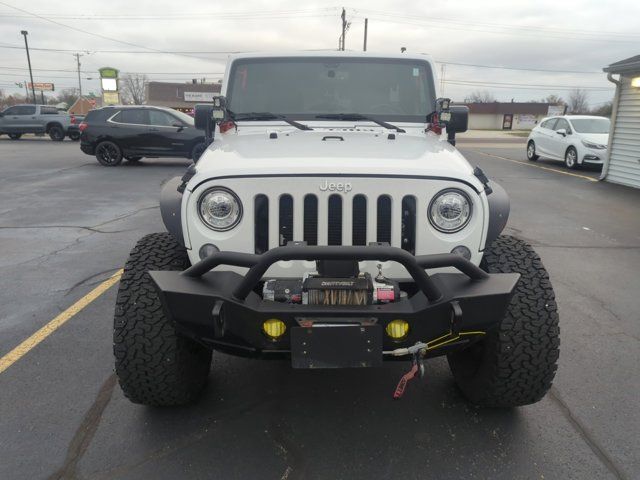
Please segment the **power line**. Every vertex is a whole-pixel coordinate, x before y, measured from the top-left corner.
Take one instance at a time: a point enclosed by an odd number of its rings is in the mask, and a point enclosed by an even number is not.
[[[187,76],[196,75],[224,75],[224,72],[186,72],[182,71],[178,72],[144,72],[128,71],[124,71],[120,73],[127,74],[138,74],[161,75],[189,75]],[[38,69],[33,69],[33,71],[54,72],[70,72],[74,73],[78,70],[72,69],[48,69],[40,68]],[[29,69],[22,67],[14,67],[0,66],[0,69],[9,70],[18,70],[22,71]],[[81,73],[86,74],[95,74],[99,72],[97,71],[81,70]],[[73,76],[68,78],[74,78]]]
[[[527,90],[554,91],[566,91],[575,90],[575,87],[553,87],[549,88],[541,87],[524,87],[510,86],[487,84],[471,84],[460,82],[447,81],[446,83],[451,85],[471,87],[479,87],[493,89]],[[597,92],[613,91],[613,88],[608,89],[604,88],[583,88],[581,89]]]
[[[149,47],[113,38],[93,32],[82,29],[65,24],[38,14],[33,13],[18,7],[0,1],[0,5],[2,5],[40,19],[56,25],[89,35],[115,42],[122,44],[160,53],[166,53],[156,49]],[[73,52],[77,52],[77,48],[76,50]]]
[[[490,84],[495,85],[518,86],[545,87],[556,87],[579,88],[588,88],[605,89],[609,90],[613,87],[604,87],[595,85],[587,86],[563,85],[544,84],[522,83],[501,82],[483,81],[478,81],[459,79],[450,79],[445,82],[457,82],[473,84]]]
[[[474,32],[503,35],[520,36],[531,36],[540,39],[540,34],[533,31],[510,31],[490,30],[479,28],[474,28],[482,25],[467,23],[456,26],[455,22],[438,21],[432,20],[405,20],[386,15],[377,15],[367,11],[366,15],[370,18],[374,18],[378,21],[388,23],[395,23],[411,25],[449,30],[461,30],[467,32]],[[603,43],[637,43],[638,39],[629,40],[605,38],[601,37],[577,36],[577,33],[566,34],[552,33],[545,33],[544,38],[563,39],[586,41],[594,41]],[[356,18],[365,18],[363,15]],[[446,24],[451,23],[455,26]]]
[[[323,8],[318,8],[298,10],[277,10],[225,12],[226,13],[215,12],[206,12],[159,14],[93,14],[79,15],[57,14],[47,14],[47,17],[52,19],[83,20],[165,20],[210,18],[214,20],[241,19],[284,18],[312,16],[332,16],[336,13],[331,13],[339,10],[339,7],[327,7]],[[11,18],[27,18],[31,15],[4,14],[0,14],[0,17]]]
[[[391,18],[404,19],[429,23],[444,23],[467,26],[476,26],[494,28],[498,28],[520,32],[523,30],[530,30],[536,33],[542,31],[546,31],[555,34],[561,34],[598,37],[607,36],[636,37],[640,37],[640,33],[613,31],[595,30],[575,29],[551,27],[540,25],[522,25],[504,24],[488,22],[468,21],[456,18],[436,17],[432,16],[406,15],[390,12],[367,9],[358,9],[353,12],[360,11],[367,14],[374,15],[380,15],[386,18]]]
[[[603,71],[587,71],[565,70],[537,69],[539,68],[510,67],[490,65],[476,64],[454,62],[443,60],[436,60],[435,63],[447,64],[452,65],[470,67],[478,68],[499,69],[511,70],[520,71],[532,71],[536,72],[557,73],[586,74],[594,74],[603,75]]]
[[[200,54],[223,55],[227,55],[239,53],[247,53],[243,51],[174,51],[162,50],[144,51],[134,50],[96,50],[88,49],[83,51],[91,53],[125,54],[169,54],[184,55],[186,56]],[[36,48],[30,47],[30,50],[70,53],[77,52],[79,49],[67,49],[45,48]],[[23,49],[24,47],[16,45],[0,45],[0,48],[15,49]]]

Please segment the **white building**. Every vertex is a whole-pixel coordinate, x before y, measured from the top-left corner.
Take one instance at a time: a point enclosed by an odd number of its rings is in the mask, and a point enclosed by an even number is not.
[[[566,106],[546,103],[528,102],[492,102],[488,103],[464,103],[469,109],[469,115],[468,126],[470,130],[530,130],[534,128],[539,121],[548,116],[564,114]]]
[[[640,188],[640,54],[636,56],[614,63],[603,69],[608,75],[607,79],[616,84],[616,89],[613,104],[611,129],[610,129],[608,150],[609,154],[604,163],[601,178],[610,182]],[[618,75],[617,80],[613,75]]]

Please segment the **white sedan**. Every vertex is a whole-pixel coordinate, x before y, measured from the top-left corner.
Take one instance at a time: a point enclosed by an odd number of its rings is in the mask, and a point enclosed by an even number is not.
[[[583,164],[602,164],[606,155],[609,134],[610,120],[606,117],[574,115],[545,118],[532,130],[527,140],[527,159],[534,161],[541,157],[563,161],[568,168],[574,169]]]

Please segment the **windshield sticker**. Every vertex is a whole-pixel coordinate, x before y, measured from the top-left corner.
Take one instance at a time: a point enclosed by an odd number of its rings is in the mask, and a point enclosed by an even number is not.
[[[418,77],[420,73],[418,67],[414,67],[413,70],[413,75],[414,77]]]

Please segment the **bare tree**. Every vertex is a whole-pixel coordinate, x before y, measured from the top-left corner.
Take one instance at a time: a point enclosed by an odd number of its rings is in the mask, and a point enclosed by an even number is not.
[[[613,101],[608,101],[604,103],[599,107],[595,108],[589,112],[593,115],[600,116],[611,117],[612,113]]]
[[[464,101],[468,103],[492,103],[497,101],[493,94],[486,90],[475,90],[465,97]]]
[[[577,114],[588,113],[589,108],[588,103],[588,91],[578,88],[571,91],[569,95],[568,107],[569,113]]]
[[[69,89],[64,89],[57,94],[54,103],[63,103],[67,104],[67,107],[71,107],[75,101],[79,98],[79,93],[78,89],[74,88],[67,88]]]
[[[121,79],[121,94],[123,102],[139,105],[143,104],[145,100],[145,92],[148,81],[147,75],[135,75],[127,75]]]
[[[558,105],[566,105],[566,103],[563,98],[555,94],[552,94],[542,99],[542,103],[546,103]]]

